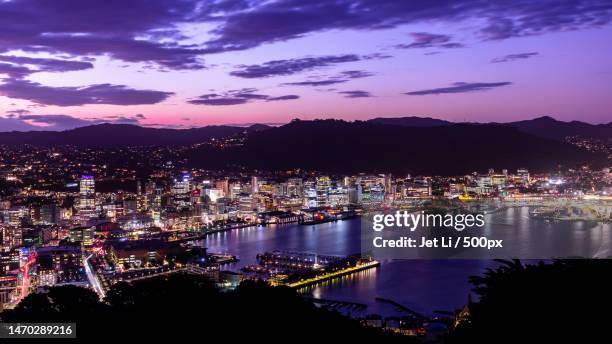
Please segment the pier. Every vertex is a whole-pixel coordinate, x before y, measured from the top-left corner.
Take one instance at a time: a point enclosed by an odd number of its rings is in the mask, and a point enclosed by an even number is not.
[[[321,305],[330,308],[334,309],[342,307],[358,311],[365,311],[368,306],[366,304],[354,302],[325,299],[310,297],[303,297],[306,299],[312,302],[312,303]]]
[[[386,303],[394,306],[398,310],[407,313],[415,318],[422,320],[424,320],[428,318],[422,314],[408,308],[390,299],[379,297],[374,298],[377,302]]]
[[[355,273],[361,271],[366,270],[380,266],[380,262],[374,260],[369,262],[363,263],[353,267],[349,267],[344,269],[332,272],[322,274],[315,277],[310,278],[296,282],[287,284],[289,287],[298,289],[304,287],[315,284],[335,278],[341,277]]]

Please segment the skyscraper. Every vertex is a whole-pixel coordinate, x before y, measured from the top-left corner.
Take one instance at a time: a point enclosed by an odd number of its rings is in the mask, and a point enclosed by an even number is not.
[[[258,180],[257,176],[252,176],[251,185],[252,190],[251,190],[253,194],[254,194],[260,191],[259,190]]]
[[[79,187],[80,185],[80,195],[83,196],[90,196],[95,194],[95,180],[93,176],[89,175],[83,175],[80,180]]]
[[[329,201],[328,194],[331,183],[330,178],[327,176],[317,177],[316,184],[316,201],[317,207],[329,206]]]
[[[80,180],[79,185],[79,204],[78,208],[79,214],[79,219],[81,223],[85,223],[90,219],[96,217],[95,204],[95,180],[93,176],[89,175],[83,175]]]

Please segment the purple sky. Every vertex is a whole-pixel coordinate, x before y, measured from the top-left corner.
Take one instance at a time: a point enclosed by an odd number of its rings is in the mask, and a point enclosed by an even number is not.
[[[612,1],[579,0],[569,1],[517,0],[509,1],[477,0],[467,1],[395,0],[298,0],[276,1],[224,0],[216,1],[58,0],[48,1],[18,0],[0,1],[0,131],[48,129],[57,130],[104,122],[131,123],[151,126],[188,127],[212,124],[283,123],[297,117],[306,119],[323,118],[362,119],[384,116],[426,116],[456,121],[511,121],[547,115],[560,119],[602,123],[612,121],[612,24]]]

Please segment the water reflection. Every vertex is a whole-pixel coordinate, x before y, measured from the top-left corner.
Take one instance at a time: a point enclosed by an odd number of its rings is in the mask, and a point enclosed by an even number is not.
[[[491,260],[387,260],[383,258],[380,267],[329,281],[300,290],[305,294],[320,298],[369,304],[368,312],[385,313],[384,305],[379,304],[373,299],[380,297],[392,299],[420,312],[429,313],[435,310],[452,310],[465,304],[470,287],[467,281],[468,276],[481,274],[485,268],[496,265]],[[256,263],[256,255],[264,251],[287,250],[333,255],[347,255],[359,253],[361,249],[361,222],[358,218],[339,222],[305,226],[297,225],[283,225],[243,228],[210,235],[199,243],[213,252],[229,253],[238,256],[239,262],[230,266],[230,270],[238,270],[243,266]],[[528,254],[534,252],[545,252],[552,247],[563,250],[570,255],[577,255],[586,251],[594,252],[593,256],[604,257],[610,255],[612,242],[611,225],[592,222],[548,222],[529,218],[529,208],[513,208],[487,215],[484,234],[501,233],[505,239],[515,244],[517,248],[516,254]],[[569,233],[569,238],[564,236],[558,233]]]

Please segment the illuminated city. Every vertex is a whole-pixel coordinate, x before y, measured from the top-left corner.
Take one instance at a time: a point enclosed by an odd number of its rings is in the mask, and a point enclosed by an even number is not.
[[[609,342],[610,276],[612,265],[612,0],[103,0],[0,0],[0,333],[0,342],[184,342],[188,341],[434,343]]]
[[[251,229],[274,232],[290,225],[305,230],[318,225],[358,220],[362,215],[392,208],[413,211],[426,208],[434,203],[492,213],[505,209],[537,206],[539,210],[529,215],[557,220],[612,221],[612,174],[609,168],[594,170],[587,167],[564,169],[546,173],[532,173],[527,168],[480,171],[458,176],[371,174],[366,173],[343,175],[301,170],[273,171],[218,171],[188,168],[181,153],[194,147],[171,149],[156,147],[94,148],[22,146],[2,146],[3,162],[0,166],[3,191],[0,207],[2,291],[2,307],[10,309],[31,292],[49,287],[69,284],[92,288],[102,300],[110,288],[119,281],[135,281],[182,273],[207,276],[223,289],[233,289],[241,281],[263,279],[274,285],[284,285],[301,290],[308,286],[378,267],[380,263],[370,256],[329,256],[306,252],[292,252],[289,245],[274,251],[257,253],[258,264],[236,265],[239,260],[250,261],[256,257],[244,257],[242,252],[227,250],[215,252],[205,246],[207,236]],[[241,133],[201,144],[218,146],[224,142],[240,142]],[[133,156],[147,157],[137,162],[148,167],[140,170],[128,158]],[[116,156],[112,165],[96,163],[107,160],[106,156]],[[408,326],[405,333],[415,336],[417,328]]]

